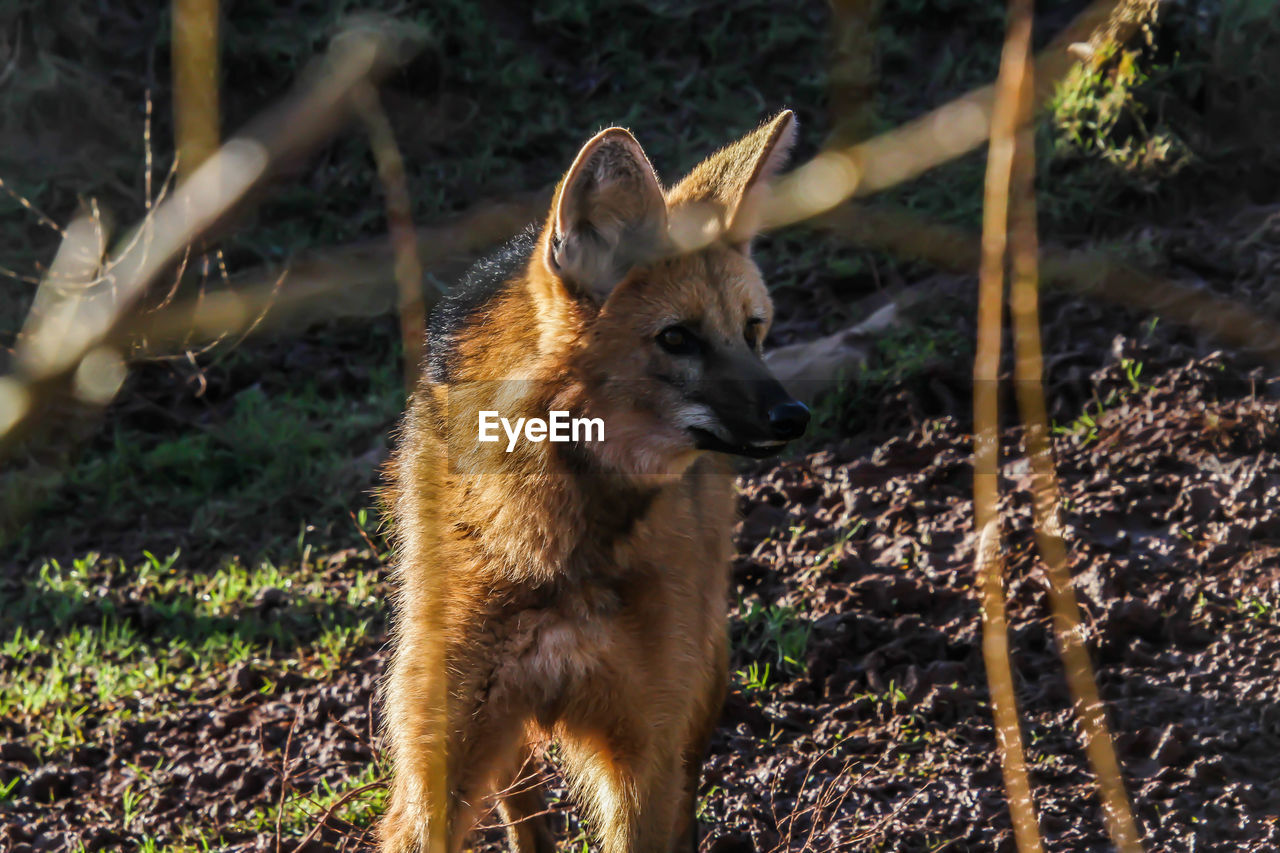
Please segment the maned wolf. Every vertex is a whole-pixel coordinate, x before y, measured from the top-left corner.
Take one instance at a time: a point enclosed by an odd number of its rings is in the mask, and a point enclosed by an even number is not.
[[[747,248],[760,220],[765,185],[780,168],[794,137],[794,117],[786,112],[709,158],[665,193],[636,139],[620,127],[602,131],[585,145],[558,187],[547,222],[476,268],[433,315],[424,378],[411,402],[390,467],[388,498],[397,543],[394,657],[385,687],[385,718],[394,776],[389,809],[380,826],[383,851],[435,850],[446,831],[452,853],[495,800],[515,851],[553,851],[541,794],[516,780],[536,744],[555,739],[572,792],[608,852],[697,850],[695,807],[701,762],[722,705],[727,675],[727,582],[735,501],[726,454],[766,457],[805,431],[810,413],[770,374],[760,355],[772,314],[770,297]],[[541,441],[546,426],[519,435],[519,418],[545,420],[551,412],[604,423],[598,440]],[[719,222],[719,238],[709,246],[681,254],[676,223],[695,209]],[[511,438],[478,440],[484,416],[518,424]],[[447,801],[447,816],[435,817],[430,804]]]

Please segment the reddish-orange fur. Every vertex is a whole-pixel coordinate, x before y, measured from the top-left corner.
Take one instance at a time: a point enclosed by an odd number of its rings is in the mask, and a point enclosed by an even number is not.
[[[758,349],[759,339],[742,344],[744,324],[772,316],[768,294],[744,247],[754,226],[753,192],[778,169],[794,124],[786,113],[713,157],[664,195],[637,145],[625,131],[610,129],[587,145],[562,186],[527,267],[455,332],[449,381],[427,375],[411,402],[390,472],[389,502],[398,544],[395,654],[385,691],[387,733],[394,774],[390,807],[379,828],[384,851],[428,850],[428,839],[447,829],[430,822],[432,755],[447,755],[449,848],[456,851],[497,790],[507,789],[537,742],[555,738],[574,794],[608,852],[696,850],[693,816],[701,760],[722,704],[727,668],[726,589],[734,499],[725,457],[696,449],[671,413],[689,405],[672,386],[653,380],[664,359],[651,343],[667,324],[692,316],[715,346]],[[585,447],[523,443],[507,454],[505,443],[476,443],[476,414],[484,408],[509,417],[542,417],[555,408],[605,420],[605,441]],[[711,205],[722,217],[726,239],[683,257],[666,250],[666,215],[690,204]],[[536,791],[496,798],[515,851],[554,850],[542,821],[527,818],[543,808]],[[449,708],[444,726],[432,723],[429,698],[445,676]]]

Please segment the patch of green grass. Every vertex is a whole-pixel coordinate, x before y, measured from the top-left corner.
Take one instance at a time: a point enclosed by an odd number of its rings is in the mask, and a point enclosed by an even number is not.
[[[1273,604],[1259,597],[1237,598],[1235,604],[1237,613],[1243,614],[1252,620],[1265,623],[1273,621],[1275,608]]]
[[[375,593],[377,567],[368,556],[322,566],[304,559],[285,567],[265,562],[249,568],[232,559],[215,571],[200,571],[181,564],[178,556],[129,566],[90,555],[66,566],[50,561],[9,600],[0,618],[0,713],[28,725],[34,747],[46,751],[64,750],[94,737],[94,728],[105,711],[109,728],[136,716],[162,714],[169,706],[184,704],[193,689],[224,677],[234,664],[250,662],[272,680],[287,671],[318,678],[342,665],[383,619],[382,596]],[[334,584],[335,573],[346,576],[345,583]]]
[[[812,564],[801,569],[797,576],[803,580],[809,580],[818,576],[827,571],[835,571],[839,569],[840,563],[840,557],[845,546],[859,534],[866,525],[866,518],[851,518],[845,517],[838,523],[838,531],[835,541],[821,550]]]
[[[880,55],[879,131],[887,131],[974,88],[994,81],[997,70],[1005,10],[1003,3],[986,0],[977,3],[952,0],[911,0],[882,6],[875,44]],[[880,198],[945,223],[975,227],[980,223],[986,158],[980,150],[935,168],[920,178],[889,190]],[[928,71],[921,76],[919,57],[929,55]]]
[[[853,700],[868,703],[883,720],[899,716],[906,707],[908,698],[905,691],[893,679],[879,692],[864,692],[854,694]],[[903,727],[908,731],[903,743],[915,742],[911,734],[913,728],[918,731],[922,724],[918,716],[911,713],[903,717]]]
[[[739,614],[734,623],[735,648],[749,659],[764,662],[765,669],[756,671],[767,682],[769,666],[776,667],[776,673],[787,675],[802,671],[805,666],[804,658],[811,631],[810,623],[796,608],[783,605],[763,605],[753,599],[745,608],[739,607]]]
[[[811,624],[796,608],[783,605],[764,605],[754,600],[746,604],[739,603],[737,616],[732,622],[733,646],[736,655],[745,661],[745,665],[732,674],[745,694],[757,696],[767,694],[796,673],[803,672],[806,667],[805,655],[811,632]]]
[[[700,822],[710,822],[713,817],[713,810],[715,801],[723,796],[723,791],[719,785],[712,785],[706,792],[698,797],[696,812],[696,819]]]
[[[1082,446],[1086,446],[1097,438],[1099,427],[1099,420],[1105,412],[1117,406],[1130,396],[1144,392],[1149,386],[1141,380],[1143,363],[1126,357],[1119,362],[1129,387],[1110,391],[1101,398],[1095,392],[1091,400],[1086,403],[1080,415],[1069,425],[1054,424],[1051,431],[1055,435],[1069,436]]]
[[[268,392],[255,385],[238,392],[221,413],[189,422],[185,429],[157,434],[117,423],[67,469],[55,493],[16,539],[18,558],[42,554],[69,541],[83,541],[90,547],[103,547],[95,538],[100,532],[121,531],[161,549],[258,548],[274,535],[278,551],[287,547],[302,518],[324,532],[339,528],[345,540],[358,534],[349,514],[369,503],[377,452],[403,404],[402,386],[392,365],[372,366],[364,394],[334,394],[316,379],[299,382],[296,387]],[[113,537],[105,547],[121,548]]]
[[[1179,131],[1165,119],[1162,104],[1172,96],[1167,81],[1182,71],[1158,60],[1150,46],[1124,49],[1108,44],[1095,62],[1076,65],[1054,92],[1039,134],[1041,187],[1046,188],[1039,206],[1051,225],[1065,222],[1082,223],[1096,218],[1099,211],[1133,208],[1126,200],[1150,199],[1160,194],[1169,181],[1194,162],[1192,150]]]
[[[770,679],[771,673],[771,663],[766,661],[762,664],[758,661],[751,661],[746,667],[734,673],[745,692],[749,694],[758,694],[767,692],[774,686]]]
[[[246,818],[232,825],[227,829],[274,834],[278,823],[280,831],[279,836],[290,848],[313,830],[320,818],[333,808],[330,817],[336,826],[343,822],[362,829],[369,828],[384,811],[388,794],[387,788],[382,783],[387,776],[386,768],[375,760],[336,785],[323,778],[317,790],[309,794],[293,792],[280,804],[270,807],[258,807]]]
[[[1122,50],[1110,46],[1110,56],[1094,64],[1079,64],[1073,68],[1048,104],[1055,133],[1053,143],[1055,156],[1096,159],[1113,166],[1147,189],[1186,166],[1190,153],[1184,142],[1167,127],[1150,125],[1151,110],[1138,99],[1138,91],[1149,84],[1160,67],[1144,67],[1138,50]]]

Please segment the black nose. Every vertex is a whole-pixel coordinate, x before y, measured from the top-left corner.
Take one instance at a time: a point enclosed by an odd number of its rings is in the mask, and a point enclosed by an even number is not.
[[[769,424],[774,438],[781,440],[789,440],[797,438],[804,434],[810,419],[810,411],[802,402],[791,400],[774,406],[769,411]]]

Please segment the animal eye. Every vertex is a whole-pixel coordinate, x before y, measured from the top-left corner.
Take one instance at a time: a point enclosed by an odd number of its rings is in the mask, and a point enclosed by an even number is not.
[[[655,339],[659,346],[669,354],[685,356],[697,354],[700,349],[698,340],[694,334],[684,327],[678,325],[674,325],[662,330]]]

